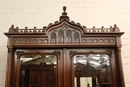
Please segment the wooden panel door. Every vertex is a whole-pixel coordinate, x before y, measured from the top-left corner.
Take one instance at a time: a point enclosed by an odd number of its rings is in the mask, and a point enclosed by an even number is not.
[[[44,86],[45,84],[42,85],[42,81],[43,83],[45,79],[45,76],[42,76],[42,71],[31,71],[30,80],[30,84],[31,82],[30,87],[46,87]],[[43,73],[43,75],[44,75],[44,74]]]

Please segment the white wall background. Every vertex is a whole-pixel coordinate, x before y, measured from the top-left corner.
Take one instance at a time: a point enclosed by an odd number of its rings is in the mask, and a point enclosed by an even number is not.
[[[93,26],[100,27],[102,26],[107,27],[113,26],[115,23],[119,27],[121,31],[125,32],[125,33],[122,37],[122,42],[123,46],[122,49],[122,53],[124,72],[126,87],[130,87],[130,0],[0,0],[0,87],[4,87],[5,83],[5,78],[7,55],[7,47],[6,49],[7,40],[6,36],[2,33],[9,31],[8,30],[12,24],[21,28],[28,26],[28,28],[32,28],[35,26],[39,28],[42,28],[43,26],[47,26],[49,23],[54,22],[57,20],[59,20],[59,16],[61,16],[63,6],[67,6],[67,11],[70,18],[70,20],[81,23],[83,25],[85,25],[92,28]]]

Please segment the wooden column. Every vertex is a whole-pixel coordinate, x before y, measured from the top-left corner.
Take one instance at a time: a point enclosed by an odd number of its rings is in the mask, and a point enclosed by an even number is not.
[[[67,65],[67,58],[66,60],[67,56],[66,53],[67,49],[63,49],[63,71],[64,79],[63,77],[64,83],[64,87],[67,87],[67,78],[68,80],[67,75],[67,67],[66,69]]]
[[[6,76],[5,87],[11,87],[11,81],[12,77],[11,79],[12,74],[11,76],[12,72],[11,74],[12,70],[11,72],[12,66],[12,58],[13,50],[10,46],[8,49],[7,63],[6,74]]]
[[[119,46],[117,49],[117,60],[118,70],[120,82],[120,87],[125,87],[124,77],[122,76],[124,76],[123,69],[122,61],[121,54],[121,48]]]

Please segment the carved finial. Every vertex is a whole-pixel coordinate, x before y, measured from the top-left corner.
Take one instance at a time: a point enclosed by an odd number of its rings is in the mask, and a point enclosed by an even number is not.
[[[75,22],[73,21],[70,22],[75,24]]]
[[[114,24],[114,28],[118,27],[116,26],[118,25]]]
[[[19,27],[16,27],[16,29],[14,29],[14,32],[18,32],[16,33],[20,32],[18,31]]]
[[[114,24],[114,25],[113,31],[116,32],[120,32],[120,29],[118,28],[116,24]]]
[[[12,24],[9,30],[10,33],[14,33],[15,31],[14,25]]]
[[[44,26],[43,25],[43,29],[46,29],[48,27]]]
[[[101,32],[104,32],[104,26],[101,27]]]
[[[58,23],[58,21],[55,21],[55,23]]]
[[[81,26],[86,29],[88,27],[85,26]]]
[[[33,28],[36,29],[36,27]]]
[[[95,30],[95,26],[93,26],[93,28],[92,32],[97,32]]]
[[[68,18],[66,11],[66,6],[63,6],[63,12],[61,17],[60,18],[60,22],[62,19],[66,19],[69,20],[69,16]]]
[[[100,27],[103,29],[104,29],[104,26]]]
[[[26,30],[28,27],[25,27]]]
[[[14,25],[12,23],[11,28],[14,28]]]
[[[36,28],[35,26],[33,32],[36,33],[37,33]]]
[[[113,32],[113,28],[114,27],[110,26],[110,32]]]
[[[16,29],[19,29],[19,27],[16,27]]]
[[[50,24],[48,26],[52,25],[52,23],[48,23]]]
[[[112,29],[112,26],[110,26],[110,29]]]
[[[63,10],[65,14],[66,12],[66,6],[63,6]]]
[[[79,24],[78,22],[77,24],[81,26],[80,22]]]
[[[28,29],[27,31],[28,27],[26,25],[24,32],[24,33],[28,33]]]

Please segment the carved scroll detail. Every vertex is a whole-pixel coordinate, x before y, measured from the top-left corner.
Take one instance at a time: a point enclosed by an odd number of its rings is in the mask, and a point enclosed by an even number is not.
[[[58,57],[59,59],[61,54],[61,53],[62,52],[57,50],[52,52]]]
[[[75,54],[76,52],[77,54],[77,51],[71,50],[69,53],[71,59]]]
[[[25,53],[23,52],[25,51],[19,51],[21,50],[17,51],[16,52],[17,56],[19,56]]]
[[[112,50],[106,50],[106,51],[112,59],[113,56],[112,55]]]

